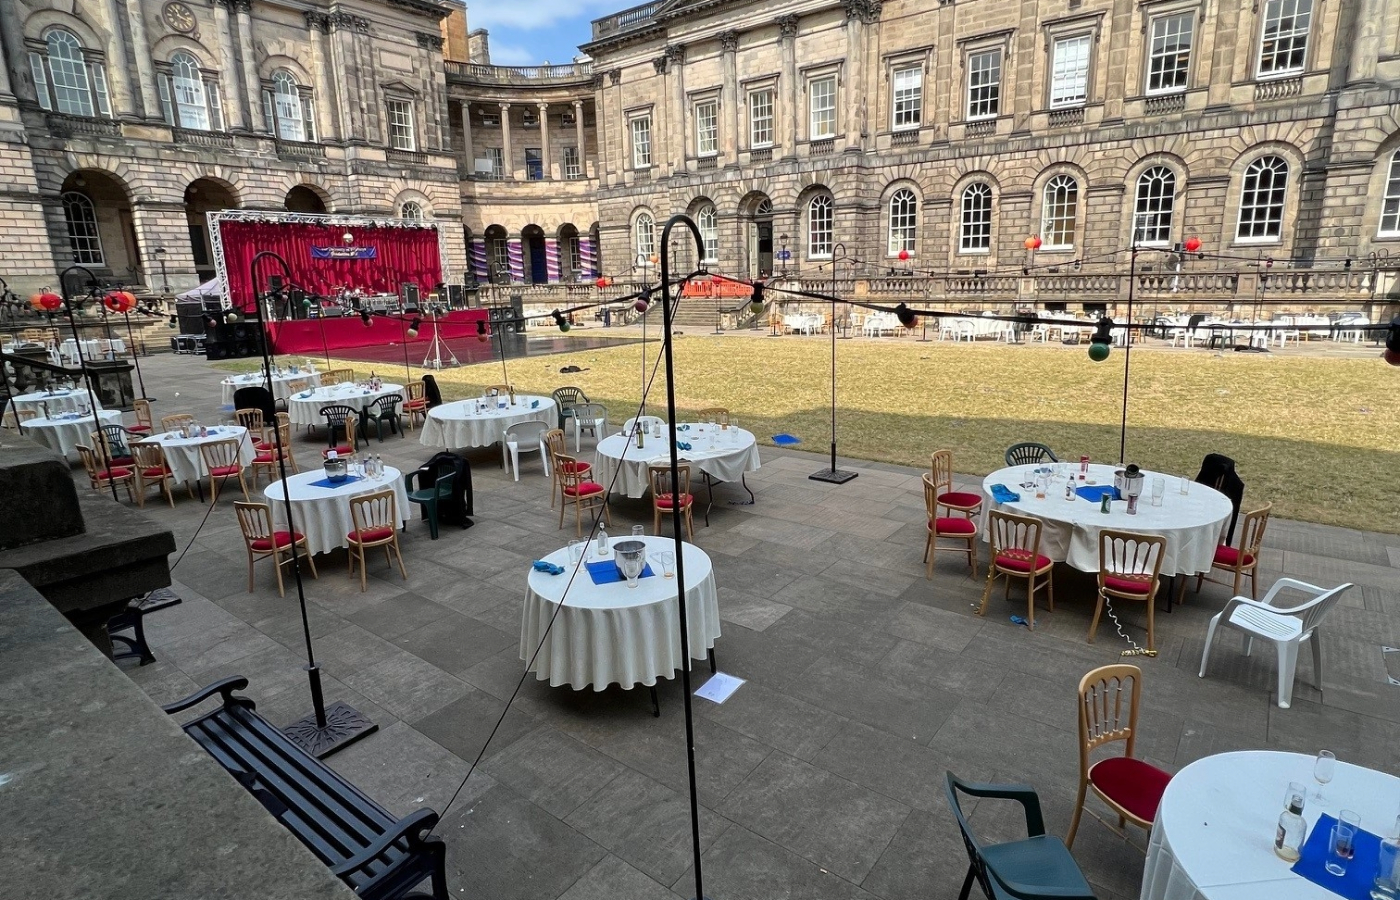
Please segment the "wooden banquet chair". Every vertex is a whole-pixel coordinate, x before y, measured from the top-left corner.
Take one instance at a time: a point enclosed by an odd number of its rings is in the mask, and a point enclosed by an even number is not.
[[[355,375],[353,369],[347,368],[337,368],[335,369],[329,369],[321,375],[320,382],[322,387],[355,382]]]
[[[698,421],[707,423],[713,418],[716,423],[727,426],[729,424],[730,412],[727,408],[721,407],[708,407],[700,410],[697,415]]]
[[[161,418],[161,430],[164,432],[174,432],[188,426],[192,426],[196,421],[194,416],[190,414],[172,414]]]
[[[1005,465],[1012,466],[1034,464],[1059,461],[1053,452],[1048,446],[1034,442],[1022,442],[1013,445],[1005,451]]]
[[[259,408],[241,408],[235,410],[234,416],[236,424],[247,429],[249,438],[255,450],[261,451],[266,448],[266,425],[263,410]]]
[[[507,384],[491,384],[485,386],[485,392],[490,396],[497,396],[508,395],[511,390],[511,385]]]
[[[254,565],[257,560],[269,557],[273,559],[280,596],[286,597],[281,567],[292,560],[292,544],[296,545],[301,551],[298,556],[305,561],[313,577],[319,578],[311,556],[306,550],[306,539],[301,533],[275,529],[270,506],[265,503],[235,501],[234,506],[248,555],[248,592],[255,592]]]
[[[583,509],[600,510],[604,521],[610,526],[611,522],[608,509],[606,488],[601,484],[588,480],[588,473],[575,458],[564,454],[555,454],[554,459],[555,480],[559,483],[561,499],[559,529],[563,528],[565,511],[570,504],[574,505],[576,520],[576,536],[582,536],[581,525]]]
[[[690,464],[682,462],[677,466],[677,484],[672,483],[670,464],[652,464],[648,466],[649,483],[653,500],[654,525],[653,534],[659,535],[663,513],[669,519],[677,501],[681,506],[682,518],[686,527],[688,539],[694,542],[693,510],[694,498],[690,488],[691,478]]]
[[[277,425],[277,440],[270,440],[266,442],[263,449],[257,451],[251,465],[253,486],[256,488],[259,476],[265,472],[269,485],[280,478],[280,462],[284,462],[293,475],[299,472],[291,440],[291,427],[290,420]],[[280,440],[281,450],[277,448]]]
[[[163,492],[172,508],[174,507],[172,488],[174,476],[166,461],[162,445],[157,442],[135,442],[131,447],[135,477],[136,500],[139,507],[144,508],[147,489],[153,485],[157,487],[159,493]]]
[[[1250,582],[1250,597],[1257,600],[1257,571],[1262,543],[1273,504],[1267,503],[1262,507],[1245,514],[1240,532],[1240,545],[1236,548],[1224,540],[1215,548],[1211,571],[1218,569],[1232,573],[1232,594],[1238,596],[1243,578],[1247,575]],[[1198,593],[1206,580],[1222,584],[1228,583],[1210,577],[1208,572],[1199,575],[1196,588]]]
[[[1011,578],[1025,578],[1027,582],[1027,623],[1034,629],[1034,600],[1038,578],[1043,576],[1047,594],[1047,609],[1053,612],[1053,561],[1039,553],[1042,522],[1038,519],[993,509],[988,515],[988,537],[990,545],[989,572],[978,611],[979,616],[985,614],[994,580],[999,576],[1006,577],[1006,596],[1008,600]]]
[[[943,549],[967,554],[973,578],[977,578],[976,546],[977,547],[977,522],[968,515],[942,517],[938,515],[939,509],[937,501],[938,490],[931,473],[922,473],[926,508],[928,533],[924,555],[926,566],[926,578],[930,580],[938,548],[937,540],[943,538],[963,542],[965,547]]]
[[[952,481],[953,458],[951,451],[941,450],[931,454],[931,472],[936,490],[936,501],[938,506],[956,512],[971,516],[979,512],[984,499],[980,493],[953,490]]]
[[[245,479],[239,451],[240,439],[231,438],[199,444],[200,454],[207,470],[210,484],[211,503],[217,503],[220,486],[226,478],[237,476],[244,500],[248,500],[248,487]]]
[[[133,401],[133,409],[137,424],[127,426],[127,430],[133,434],[143,437],[148,436],[154,433],[154,422],[152,416],[152,412],[149,401],[143,398],[138,398]]]
[[[1145,602],[1147,623],[1147,650],[1155,650],[1155,602],[1160,581],[1160,571],[1166,551],[1166,538],[1159,535],[1149,535],[1105,529],[1099,533],[1099,550],[1098,593],[1096,606],[1089,629],[1087,641],[1093,644],[1102,613],[1109,598]]]
[[[78,444],[76,448],[89,478],[92,490],[100,493],[109,489],[109,484],[116,483],[125,487],[129,500],[134,500],[133,488],[134,480],[134,472],[130,467],[106,466],[89,446]]]
[[[421,418],[426,422],[428,406],[425,383],[421,380],[408,381],[405,386],[406,398],[402,405],[402,414],[407,420],[409,429],[413,430],[416,418]]]
[[[557,476],[558,463],[556,461],[560,456],[568,457],[567,443],[563,430],[556,428],[545,432],[543,439],[549,460],[548,464],[557,475],[552,479],[551,490],[551,509],[554,508],[555,498],[560,495],[562,483]],[[587,479],[591,472],[592,467],[590,463],[575,459],[569,464],[575,473]]]
[[[391,569],[396,557],[403,579],[408,580],[398,542],[398,520],[395,495],[391,487],[371,493],[350,498],[350,505],[353,529],[347,536],[349,543],[348,561],[350,574],[353,578],[357,558],[359,563],[361,588],[363,593],[367,588],[367,567],[366,550],[383,546]]]

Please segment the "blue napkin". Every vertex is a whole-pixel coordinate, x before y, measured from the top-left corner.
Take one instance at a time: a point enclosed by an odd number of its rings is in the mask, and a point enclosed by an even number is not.
[[[991,490],[994,500],[998,503],[1006,503],[1019,501],[1021,499],[1020,494],[1012,491],[1004,485],[999,483],[992,485]]]
[[[613,560],[604,560],[585,564],[594,583],[598,585],[618,582],[626,580]],[[651,577],[655,574],[647,563],[638,578]]]
[[[533,569],[537,571],[544,572],[551,575],[557,575],[561,574],[565,571],[563,567],[543,560],[537,560],[533,562]]]
[[[539,406],[539,400],[532,400],[530,408],[533,409],[537,409]]]
[[[1111,485],[1094,485],[1077,487],[1076,492],[1081,498],[1093,503],[1099,503],[1104,494],[1109,494],[1112,500],[1121,500],[1122,498],[1115,487]]]
[[[363,479],[357,476],[347,476],[345,480],[333,483],[327,477],[310,483],[310,486],[331,488],[336,489],[352,484]]]
[[[1369,900],[1371,887],[1379,870],[1379,853],[1380,837],[1359,828],[1354,838],[1354,856],[1347,864],[1345,874],[1337,877],[1326,871],[1325,864],[1329,856],[1331,830],[1338,820],[1324,813],[1313,826],[1302,848],[1300,858],[1291,868],[1294,873],[1330,891],[1350,900]]]
[[[784,433],[772,436],[773,443],[778,446],[788,446],[797,444],[801,442],[799,438],[789,434]]]
[[[682,424],[677,426],[677,431],[686,431],[690,430],[690,425],[686,424]]]
[[[677,448],[680,450],[688,451],[694,448],[691,443],[677,441]]]

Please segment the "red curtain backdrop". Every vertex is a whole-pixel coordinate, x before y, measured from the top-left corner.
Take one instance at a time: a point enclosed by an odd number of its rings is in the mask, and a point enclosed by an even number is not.
[[[316,355],[340,349],[407,343],[421,354],[433,337],[434,320],[427,316],[420,316],[420,330],[417,339],[407,337],[406,331],[414,316],[395,314],[389,316],[373,316],[367,328],[359,315],[323,319],[289,320],[268,323],[272,352],[278,354]],[[487,309],[452,310],[436,321],[444,341],[460,341],[478,338],[477,321],[487,321]]]
[[[402,282],[416,283],[425,294],[442,281],[437,230],[433,228],[381,226],[277,223],[231,221],[219,223],[227,268],[229,293],[233,307],[251,312],[254,300],[249,264],[257,253],[270,249],[288,261],[291,285],[319,295],[332,295],[341,286],[377,293],[398,293]],[[311,247],[343,247],[346,232],[353,236],[350,246],[375,248],[377,255],[375,259],[312,259]],[[275,260],[265,259],[259,263],[259,284],[265,291],[269,275],[282,273]]]

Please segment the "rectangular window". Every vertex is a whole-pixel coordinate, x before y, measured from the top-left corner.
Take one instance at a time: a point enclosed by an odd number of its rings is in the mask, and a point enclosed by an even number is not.
[[[30,52],[29,57],[31,72],[35,85],[38,101],[43,110],[52,110],[52,103],[49,91],[48,81],[42,57],[39,53]]]
[[[578,147],[568,146],[563,149],[563,169],[565,179],[578,179],[583,177],[583,171]]]
[[[489,174],[498,179],[505,177],[504,149],[500,147],[487,148],[487,157],[490,165],[489,170]]]
[[[1391,158],[1383,201],[1379,232],[1382,237],[1400,237],[1400,152],[1396,152]]]
[[[48,59],[57,111],[63,114],[88,117],[93,116],[93,107],[86,65],[79,59],[63,58],[50,55]]]
[[[896,130],[918,128],[921,123],[922,101],[922,65],[902,67],[893,71],[892,79],[892,128]]]
[[[1301,73],[1304,69],[1312,9],[1312,0],[1265,0],[1263,11],[1263,22],[1258,70],[1258,78],[1276,77]]]
[[[1185,90],[1188,83],[1189,67],[1193,38],[1195,12],[1186,12],[1152,18],[1146,90],[1148,94],[1170,93]]]
[[[213,130],[221,132],[225,130],[225,124],[218,84],[212,81],[205,81],[205,92],[208,100],[211,123]]]
[[[565,126],[572,126],[576,125],[576,117],[574,111],[571,109],[566,109],[561,116],[561,124]]]
[[[388,126],[390,147],[397,150],[414,151],[416,147],[412,106],[408,101],[391,99],[386,101],[388,117]]]
[[[1088,34],[1054,40],[1052,52],[1050,106],[1054,108],[1081,105],[1086,101],[1088,94],[1088,81],[1091,47],[1091,38]]]
[[[809,84],[809,141],[835,137],[836,115],[836,77],[831,75],[813,79]]]
[[[106,117],[111,117],[111,111],[104,66],[100,64],[94,64],[89,67],[99,114]]]
[[[999,113],[999,103],[1002,51],[1000,47],[970,54],[968,58],[968,94],[967,119],[972,120],[996,117]]]
[[[718,154],[718,126],[717,101],[707,101],[696,104],[695,111],[696,156],[712,156]]]
[[[523,127],[531,128],[532,127],[538,127],[539,123],[538,111],[529,107],[525,107],[522,111],[522,121]]]
[[[309,96],[301,96],[300,101],[302,116],[302,127],[305,141],[312,142],[316,141],[314,110],[313,101]],[[412,122],[410,110],[410,130]]]
[[[632,159],[634,169],[649,168],[651,164],[650,116],[642,116],[631,119]]]
[[[762,90],[749,93],[750,131],[750,148],[764,148],[773,146],[774,132],[774,111],[773,106],[774,94],[772,90]]]
[[[541,148],[525,148],[525,163],[527,180],[543,180],[544,176]]]
[[[162,117],[166,124],[174,126],[176,124],[172,99],[171,80],[170,76],[161,73],[157,78],[158,94],[162,112]]]
[[[481,122],[484,127],[500,127],[500,116],[499,111],[483,111],[481,114]]]

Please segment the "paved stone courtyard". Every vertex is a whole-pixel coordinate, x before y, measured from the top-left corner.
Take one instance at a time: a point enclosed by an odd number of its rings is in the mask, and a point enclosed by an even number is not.
[[[1021,592],[1004,602],[998,586],[985,620],[971,610],[983,587],[956,554],[941,554],[932,580],[924,579],[924,502],[918,470],[850,461],[861,477],[839,488],[808,480],[820,457],[764,448],[752,507],[738,486],[720,486],[708,528],[697,515],[696,542],[714,561],[724,633],[715,646],[721,670],[749,680],[724,706],[695,700],[705,891],[716,900],[956,897],[968,864],[941,786],[946,769],[973,780],[1029,783],[1038,789],[1052,833],[1067,830],[1077,777],[1075,688],[1085,671],[1118,660],[1123,645],[1106,622],[1094,646],[1084,640],[1095,597],[1091,577],[1057,566],[1054,613],[1038,608],[1035,633],[1008,621],[1026,610]],[[343,550],[317,560],[321,578],[306,581],[311,627],[329,701],[344,700],[373,718],[380,730],[328,761],[397,815],[427,805],[441,812],[480,752],[524,669],[517,648],[528,564],[574,536],[549,508],[548,483],[533,459],[518,484],[500,470],[498,450],[472,453],[477,526],[465,531],[445,526],[436,543],[416,518],[401,539],[408,580],[373,555],[367,592],[347,575]],[[679,680],[661,683],[662,716],[653,719],[646,691],[553,689],[528,677],[471,779],[442,820],[451,890],[473,900],[687,899],[693,892],[681,697]],[[1400,646],[1400,537],[1273,520],[1266,539],[1260,593],[1281,574],[1325,584],[1357,583],[1322,629],[1326,689],[1316,690],[1310,656],[1304,652],[1292,709],[1274,706],[1274,659],[1267,647],[1245,659],[1233,634],[1220,641],[1207,679],[1196,677],[1206,623],[1228,597],[1228,588],[1212,584],[1157,621],[1159,657],[1133,659],[1145,672],[1139,753],[1172,772],[1207,754],[1242,748],[1333,749],[1343,760],[1393,771],[1400,730],[1400,687],[1389,686],[1380,646]],[[268,562],[259,563],[256,593],[246,592],[246,554],[228,501],[212,510],[177,491],[176,509],[150,501],[146,513],[173,528],[181,551],[173,576],[185,603],[147,619],[157,664],[126,670],[159,703],[224,676],[247,675],[261,712],[283,725],[309,712],[304,643],[294,590],[279,599]],[[1086,817],[1073,852],[1102,899],[1137,897],[1146,835],[1122,837]],[[197,357],[156,357],[142,361],[157,417],[187,410],[217,421],[221,372]],[[1019,835],[1018,806],[984,800],[972,808],[972,824],[992,840]],[[433,454],[413,433],[372,445],[391,465],[410,470]],[[614,533],[651,520],[650,500],[613,502]],[[295,449],[304,466],[318,465],[323,436],[298,430]],[[1143,642],[1142,610],[1126,610],[1125,628]]]

